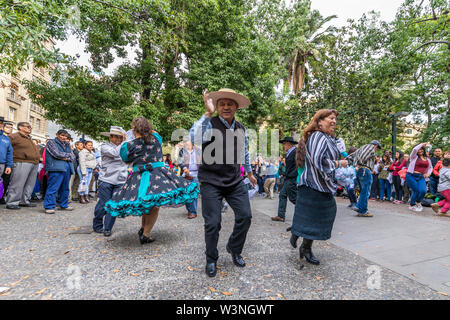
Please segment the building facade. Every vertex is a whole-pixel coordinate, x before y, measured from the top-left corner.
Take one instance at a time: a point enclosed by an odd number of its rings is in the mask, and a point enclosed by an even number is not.
[[[421,133],[426,129],[426,126],[421,124],[404,122],[399,123],[400,132],[398,134],[398,139],[402,140],[404,144],[403,146],[404,150],[409,150],[416,146],[416,145],[422,141],[419,141]]]
[[[37,79],[42,79],[50,83],[51,79],[48,69],[37,67],[31,63],[15,76],[0,73],[0,116],[4,117],[6,121],[10,121],[14,123],[14,131],[17,131],[17,123],[22,122],[29,122],[32,127],[32,138],[39,140],[43,144],[48,137],[48,120],[44,118],[45,111],[39,106],[32,102],[27,93],[27,89],[21,84],[22,80],[27,80],[31,81]],[[53,46],[56,44],[52,41],[48,41],[45,46]]]

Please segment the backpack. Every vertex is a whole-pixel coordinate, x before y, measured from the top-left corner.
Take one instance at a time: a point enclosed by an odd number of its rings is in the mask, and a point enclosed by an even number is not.
[[[428,199],[424,198],[421,202],[421,205],[425,207],[431,207],[431,205],[436,201],[433,199]]]

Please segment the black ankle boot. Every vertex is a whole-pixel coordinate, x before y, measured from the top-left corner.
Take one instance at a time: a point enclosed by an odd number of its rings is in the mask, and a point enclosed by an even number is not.
[[[143,235],[144,229],[145,228],[141,228],[138,232],[139,237],[141,237]]]
[[[304,237],[302,244],[299,249],[300,257],[301,260],[304,256],[306,259],[306,261],[310,263],[315,265],[319,265],[321,263],[320,262],[313,254],[311,248],[313,240],[305,239]]]
[[[295,234],[292,234],[290,240],[290,244],[291,244],[293,248],[297,248],[297,244],[298,236],[294,235]]]

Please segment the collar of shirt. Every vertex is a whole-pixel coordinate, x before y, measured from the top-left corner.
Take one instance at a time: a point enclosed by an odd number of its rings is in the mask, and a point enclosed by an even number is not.
[[[230,127],[229,123],[225,120],[225,119],[219,116],[219,118],[224,124],[228,129],[233,129],[234,131],[235,125],[235,119],[233,119],[233,121]]]
[[[291,152],[297,147],[294,146],[288,150],[286,156],[287,158]]]

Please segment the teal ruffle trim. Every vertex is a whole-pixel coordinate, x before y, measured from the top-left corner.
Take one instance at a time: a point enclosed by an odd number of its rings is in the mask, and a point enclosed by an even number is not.
[[[105,204],[105,211],[115,217],[124,217],[132,215],[135,216],[140,216],[149,212],[153,207],[172,206],[181,205],[192,202],[197,199],[200,192],[197,183],[192,182],[185,188],[179,188],[166,193],[154,194],[147,195],[134,201],[124,200],[117,202],[110,200]]]

